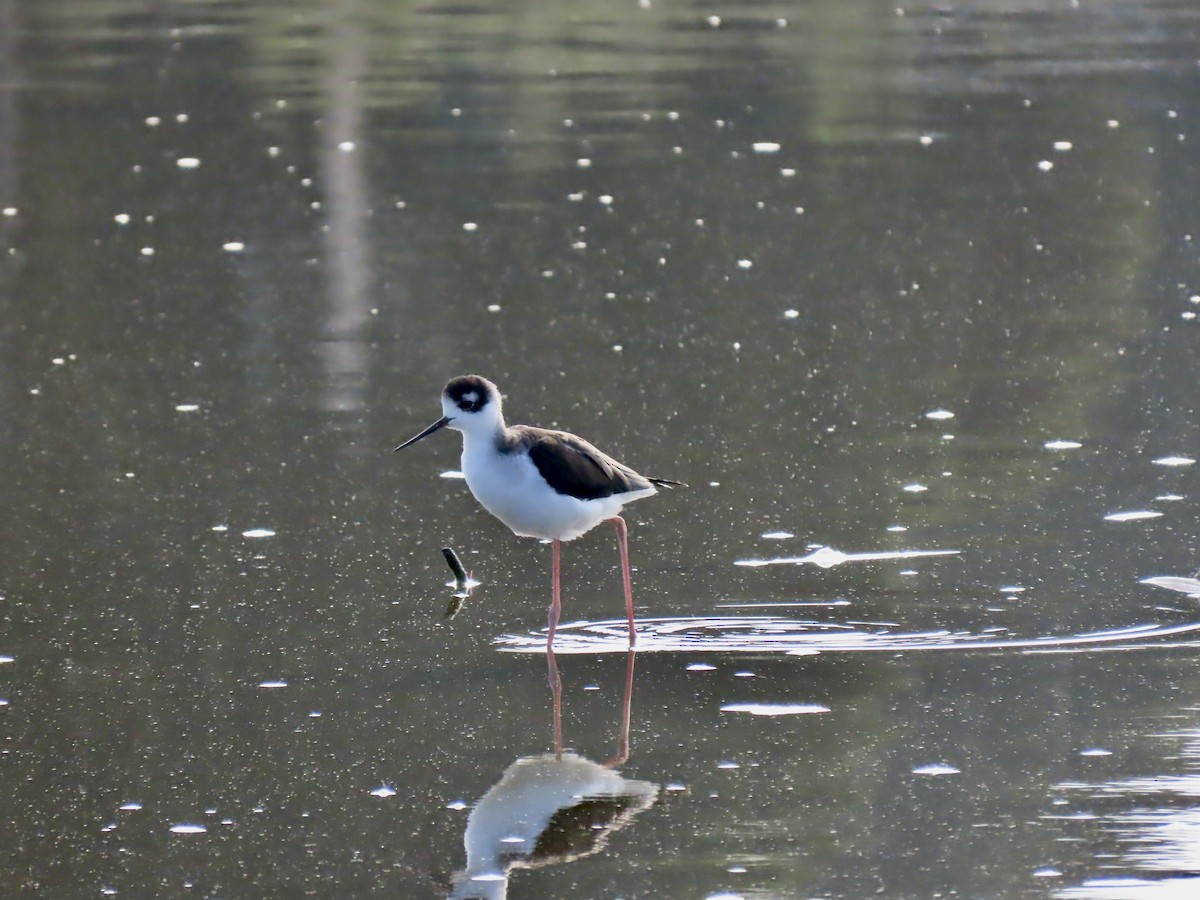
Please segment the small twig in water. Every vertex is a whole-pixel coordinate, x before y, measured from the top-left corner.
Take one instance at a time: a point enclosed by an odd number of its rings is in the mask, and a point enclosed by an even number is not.
[[[455,592],[445,614],[446,619],[452,619],[460,610],[465,599],[470,596],[471,590],[477,585],[471,579],[454,550],[448,547],[441,550],[443,555],[455,578]]]

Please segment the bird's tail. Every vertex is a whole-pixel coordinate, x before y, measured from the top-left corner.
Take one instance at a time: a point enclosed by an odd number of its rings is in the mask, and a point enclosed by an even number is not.
[[[668,488],[681,487],[687,487],[688,485],[684,482],[652,477],[646,477],[654,485]]]

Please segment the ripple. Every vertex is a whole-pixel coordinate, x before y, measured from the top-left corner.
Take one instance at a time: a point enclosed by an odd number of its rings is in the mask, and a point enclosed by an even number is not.
[[[781,704],[759,703],[732,703],[719,707],[722,712],[746,713],[757,716],[785,716],[794,715],[817,714],[830,712],[830,708],[819,704]]]
[[[1002,636],[993,631],[980,632],[943,630],[904,632],[884,623],[869,624],[825,623],[774,616],[701,616],[638,619],[638,652],[770,653],[797,656],[833,653],[990,650],[1009,650],[1027,653],[1141,649],[1169,637],[1200,632],[1200,622],[1177,624],[1147,623],[1112,629],[1065,635]],[[558,627],[554,648],[559,655],[627,652],[628,646],[627,623],[623,618],[605,621],[572,623]],[[545,651],[545,631],[535,634],[499,636],[494,642],[502,652],[541,653]]]
[[[952,555],[960,554],[960,550],[906,550],[848,553],[827,546],[823,546],[802,557],[783,557],[764,559],[750,559],[736,560],[734,565],[746,567],[756,567],[787,564],[797,565],[809,563],[824,569],[851,562],[881,561]]]
[[[1190,577],[1168,576],[1156,576],[1142,579],[1139,583],[1155,586],[1183,593],[1191,597],[1200,597],[1200,580]]]
[[[1138,521],[1161,517],[1163,514],[1157,511],[1143,510],[1136,511],[1118,512],[1108,514],[1104,516],[1105,521],[1118,522]]]

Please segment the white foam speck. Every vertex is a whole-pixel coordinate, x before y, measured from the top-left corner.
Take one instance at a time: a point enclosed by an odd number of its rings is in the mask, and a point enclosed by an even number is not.
[[[170,825],[169,832],[177,834],[199,834],[207,832],[206,826],[200,824],[182,823]]]
[[[130,215],[125,213],[121,213],[114,215],[114,221],[119,224],[128,224],[131,220]]]
[[[794,537],[793,533],[785,531],[772,531],[764,533],[760,536],[762,539],[775,540],[779,540],[788,539]]]
[[[176,160],[177,166],[182,169],[195,169],[199,167],[201,163],[200,159],[193,157],[183,157]]]
[[[178,404],[174,407],[177,412],[194,412],[199,410],[199,405],[187,403],[185,404]]]
[[[228,526],[223,524],[219,524],[211,527],[211,530],[215,532],[223,532],[228,531]]]
[[[1061,140],[1059,141],[1055,141],[1053,145],[1053,149],[1058,152],[1066,152],[1073,149],[1073,144],[1071,141]]]
[[[933,420],[946,420],[954,418],[955,414],[953,412],[943,409],[936,409],[925,414],[925,418]]]
[[[447,470],[439,473],[439,478],[448,479],[461,480],[466,478],[463,472],[459,470]]]
[[[153,256],[155,253],[155,248],[147,246],[140,249],[141,255],[146,256]]]
[[[1050,867],[1035,870],[1031,873],[1033,877],[1043,878],[1048,877],[1059,877],[1063,874],[1060,870]]]
[[[446,808],[454,810],[462,810],[467,808],[468,804],[464,801],[460,799],[447,804]]]
[[[275,689],[286,688],[288,685],[287,681],[280,679],[274,680],[264,680],[259,685],[260,688]]]
[[[387,785],[381,785],[381,786],[371,790],[369,793],[373,796],[381,798],[388,798],[394,796],[397,792],[395,789]]]
[[[1136,521],[1161,517],[1163,513],[1157,511],[1142,510],[1135,511],[1112,513],[1104,516],[1105,521],[1120,522]]]
[[[720,770],[733,770],[741,767],[738,763],[730,761],[726,761],[718,763],[717,768]]]
[[[1080,751],[1079,755],[1086,757],[1106,757],[1112,755],[1112,751],[1100,748],[1088,748]]]
[[[927,491],[928,487],[919,483],[912,483],[903,486],[903,491],[911,493],[919,493]]]
[[[1172,467],[1180,467],[1194,464],[1196,460],[1192,458],[1177,455],[1173,455],[1152,460],[1153,464],[1158,465]]]
[[[737,260],[737,264],[738,268],[745,270],[749,269],[753,267],[753,261],[749,259],[743,258]]]
[[[478,224],[474,222],[466,222],[462,224],[462,229],[467,232],[474,232],[478,230]]]
[[[356,148],[356,144],[352,141],[343,141],[338,143],[338,150],[345,153],[353,152]]]
[[[774,142],[767,142],[756,142],[752,144],[752,148],[755,153],[762,154],[771,154],[778,153],[781,149],[781,144]]]
[[[132,811],[141,810],[143,807],[142,803],[135,801],[130,801],[119,806],[119,810],[126,811]]]
[[[736,703],[720,706],[721,712],[737,712],[760,716],[780,716],[814,714],[830,712],[830,708],[817,704],[777,704],[755,703]]]
[[[231,241],[223,243],[222,248],[225,252],[234,253],[241,253],[245,248],[244,243],[239,241]]]
[[[10,663],[14,662],[15,658],[10,656],[0,655],[0,664]]]
[[[1056,439],[1045,442],[1043,446],[1045,449],[1054,450],[1077,449],[1082,447],[1082,443],[1077,441]]]
[[[1052,161],[1047,160],[1043,160],[1038,162],[1037,166],[1039,170],[1044,172],[1048,172],[1053,169],[1054,165]]]
[[[606,206],[611,206],[614,201],[614,197],[611,195],[605,194],[598,197],[597,199],[600,204]]]
[[[798,318],[800,314],[798,310],[793,309],[789,309],[784,311],[784,317],[788,319],[794,319]]]
[[[919,766],[913,769],[913,774],[922,775],[933,775],[931,776],[961,774],[958,768],[942,763]]]
[[[886,528],[886,531],[896,533],[900,533],[908,531],[908,526],[899,525],[891,525]]]
[[[270,529],[264,528],[254,528],[242,532],[242,537],[253,538],[266,538],[275,536],[276,532]]]
[[[689,664],[686,668],[686,671],[698,672],[701,671],[712,671],[716,669],[716,666],[707,663],[699,662]]]

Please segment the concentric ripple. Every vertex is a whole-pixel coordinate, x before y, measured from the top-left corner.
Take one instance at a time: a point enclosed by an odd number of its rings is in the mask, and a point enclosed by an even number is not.
[[[904,632],[885,625],[823,623],[772,616],[702,616],[692,617],[638,619],[637,652],[771,653],[798,656],[825,653],[990,650],[1012,650],[1025,653],[1130,650],[1162,645],[1165,638],[1200,633],[1200,621],[1177,624],[1149,623],[1077,634],[1025,636],[946,630]],[[625,619],[592,622],[578,622],[558,626],[554,648],[557,654],[587,654],[625,652],[628,648]],[[545,632],[538,634],[500,636],[495,643],[504,652],[542,653],[545,649]],[[1200,645],[1198,638],[1187,645]]]

